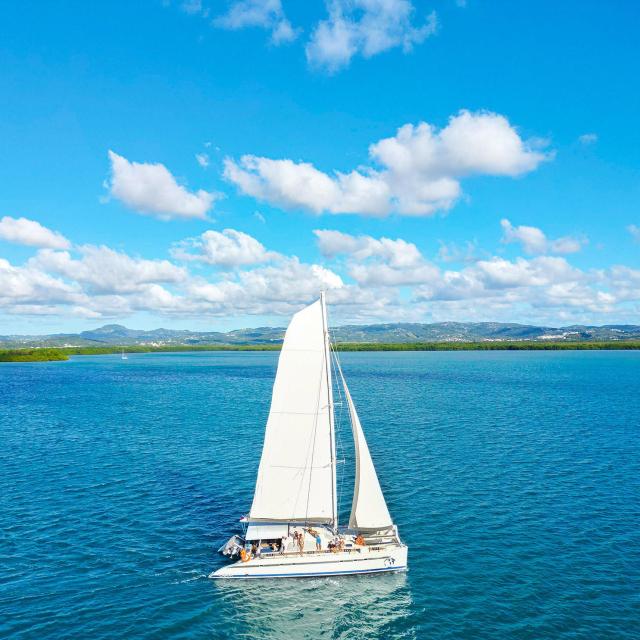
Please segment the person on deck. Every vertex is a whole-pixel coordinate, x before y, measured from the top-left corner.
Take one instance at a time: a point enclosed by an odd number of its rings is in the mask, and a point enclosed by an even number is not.
[[[356,537],[355,542],[355,544],[361,546],[365,546],[366,544],[364,537],[360,534]]]
[[[309,534],[310,535],[315,539],[316,549],[316,551],[321,551],[321,542],[322,542],[321,538],[319,534],[315,529],[309,528],[307,530]]]
[[[286,552],[288,535],[283,535],[281,539],[280,550],[280,552],[284,554]]]
[[[304,529],[303,532],[299,533],[298,536],[298,545],[300,553],[301,556],[304,552],[305,541],[304,536]]]

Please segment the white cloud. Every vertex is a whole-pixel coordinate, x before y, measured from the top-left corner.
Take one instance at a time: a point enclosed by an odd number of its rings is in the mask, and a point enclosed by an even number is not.
[[[551,241],[550,246],[550,253],[561,254],[568,254],[575,253],[581,250],[584,245],[588,243],[588,241],[585,236],[580,237],[564,236]]]
[[[640,226],[633,224],[629,224],[626,228],[636,242],[640,242]]]
[[[201,236],[177,243],[171,250],[172,256],[177,259],[191,261],[198,261],[225,267],[235,267],[265,262],[278,256],[275,252],[268,252],[260,242],[248,234],[232,229],[225,229],[221,232],[210,230],[204,232]]]
[[[436,32],[437,22],[435,11],[430,14],[417,26],[413,22],[415,10],[411,0],[327,0],[329,17],[319,22],[306,46],[307,61],[314,67],[322,68],[332,73],[348,65],[353,57],[357,55],[369,58],[392,48],[401,47],[405,53],[411,51],[414,45],[422,43],[425,39]]]
[[[415,244],[399,239],[394,240],[387,238],[376,239],[370,236],[355,236],[332,230],[314,230],[319,247],[324,256],[328,258],[344,255],[348,258],[347,264],[350,276],[359,284],[365,286],[395,286],[424,283],[437,277],[438,271],[436,267],[425,260]]]
[[[174,177],[164,165],[160,164],[132,162],[110,150],[109,155],[111,163],[111,181],[109,185],[111,195],[139,213],[150,214],[164,220],[180,218],[204,218],[219,195],[202,190],[192,193],[178,183]]]
[[[356,213],[364,210],[371,215],[386,215],[390,210],[390,194],[387,185],[375,175],[367,176],[355,171],[348,174],[337,173],[332,177],[318,170],[310,163],[296,163],[290,160],[275,160],[245,154],[238,163],[226,158],[224,177],[238,186],[241,191],[258,199],[286,208],[304,208],[319,214],[325,211],[332,213]]]
[[[513,261],[498,257],[480,261],[458,271],[445,271],[440,273],[440,277],[415,289],[416,300],[435,303],[460,301],[460,305],[469,301],[478,301],[490,306],[494,313],[502,307],[506,309],[520,305],[545,307],[559,305],[564,295],[568,304],[573,304],[578,291],[585,305],[594,303],[598,297],[598,292],[589,286],[589,276],[571,266],[564,258],[548,256],[540,256],[532,259],[518,258]],[[472,313],[471,307],[467,307],[467,313]],[[464,306],[460,306],[459,310],[464,310]],[[451,308],[451,304],[444,307]]]
[[[228,12],[214,20],[214,25],[223,29],[237,30],[249,27],[258,27],[271,31],[271,42],[276,45],[290,42],[296,39],[298,32],[291,24],[285,15],[282,7],[281,0],[237,0],[230,5]]]
[[[208,154],[204,153],[199,153],[194,156],[201,167],[206,168],[209,166],[209,162],[210,162]]]
[[[566,307],[600,313],[607,313],[616,308],[615,303],[623,299],[621,282],[631,283],[632,278],[618,269],[618,284],[614,282],[613,271],[603,274],[582,272],[569,264],[565,258],[545,255],[529,259],[519,257],[512,261],[496,256],[485,259],[475,259],[470,265],[457,270],[442,270],[425,258],[414,244],[402,240],[376,239],[369,236],[354,236],[335,231],[315,231],[321,251],[327,259],[347,256],[346,269],[360,289],[367,291],[397,291],[398,287],[413,287],[412,311],[436,312],[446,319],[457,317],[468,321],[470,317],[483,317],[488,309],[494,313],[510,313],[516,307],[541,309]],[[632,285],[624,294],[624,300],[640,299],[640,286]],[[487,309],[473,308],[476,304],[485,305]],[[615,291],[601,290],[602,286]]]
[[[405,239],[354,235],[327,229],[314,231],[323,259],[322,263],[305,263],[297,257],[269,251],[259,240],[234,229],[220,231],[209,231],[178,246],[191,260],[203,263],[190,272],[191,264],[180,266],[168,260],[134,257],[104,246],[84,245],[68,251],[44,248],[20,267],[0,258],[0,308],[6,313],[22,315],[49,315],[123,319],[136,311],[187,319],[207,317],[243,318],[248,315],[287,316],[315,298],[322,289],[329,291],[333,323],[377,321],[485,320],[492,321],[519,320],[548,324],[603,321],[607,323],[632,322],[640,307],[640,270],[622,265],[581,271],[564,257],[549,255],[509,258],[492,256],[462,263],[459,268],[442,268],[426,258],[416,244]]]
[[[585,133],[587,134],[580,135],[578,139],[581,144],[587,146],[596,143],[598,140],[598,135],[595,133]]]
[[[539,228],[525,225],[514,227],[508,219],[501,219],[501,225],[504,233],[502,242],[507,244],[516,242],[521,243],[525,252],[530,255],[544,254],[548,253],[563,254],[575,253],[581,250],[582,246],[587,243],[587,239],[583,237],[579,237],[566,236],[553,240],[549,240],[543,232]]]
[[[516,227],[513,226],[508,219],[502,219],[501,223],[504,233],[502,242],[507,243],[520,242],[527,254],[538,254],[546,252],[548,242],[545,234],[538,228],[524,225]]]
[[[0,239],[10,242],[29,246],[44,247],[56,249],[65,249],[70,246],[70,242],[60,233],[49,229],[37,222],[23,217],[15,218],[9,216],[5,216],[0,219]]]
[[[79,295],[78,289],[32,266],[18,267],[10,264],[7,260],[0,258],[0,306],[19,304],[27,304],[46,305],[75,302]]]
[[[579,279],[580,275],[578,271],[572,268],[564,258],[549,256],[540,256],[529,260],[519,257],[513,262],[497,257],[487,260],[478,261],[473,267],[469,268],[487,288],[496,289],[530,286],[539,286],[571,280]]]
[[[380,258],[393,267],[404,268],[411,268],[421,265],[422,257],[415,244],[399,239],[393,240],[385,237],[378,239],[366,235],[355,236],[332,230],[313,230],[318,240],[318,245],[323,255],[328,258],[333,258],[341,254],[346,254],[358,261],[373,257]]]
[[[317,264],[304,264],[295,257],[281,259],[275,264],[237,272],[234,278],[211,282],[203,278],[197,278],[190,280],[187,286],[189,296],[195,305],[203,305],[217,315],[232,314],[280,314],[287,315],[298,309],[300,305],[317,298],[321,290],[330,290],[333,299],[338,300],[337,296],[346,288],[341,277],[333,271]]]
[[[395,212],[401,215],[423,216],[451,208],[461,195],[460,178],[472,175],[518,176],[533,170],[542,162],[551,157],[521,139],[505,117],[494,113],[462,111],[450,118],[448,125],[439,131],[431,124],[406,125],[398,129],[396,136],[378,141],[369,147],[369,156],[380,168],[366,167],[346,173],[336,171],[331,175],[319,170],[309,163],[285,159],[277,160],[251,155],[242,156],[239,163],[228,157],[225,161],[224,176],[244,193],[266,202],[289,209],[305,209],[315,213],[356,213],[381,217]]]
[[[147,285],[161,283],[175,283],[185,280],[187,273],[185,269],[177,266],[166,260],[150,260],[132,257],[104,246],[85,245],[78,248],[83,257],[74,259],[69,252],[43,249],[33,258],[29,260],[29,266],[54,273],[83,284],[91,291],[98,294],[129,293],[145,290]]]

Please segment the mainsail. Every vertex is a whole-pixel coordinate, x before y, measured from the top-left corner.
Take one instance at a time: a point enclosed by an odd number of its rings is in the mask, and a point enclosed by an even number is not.
[[[339,367],[340,376],[344,389],[350,415],[355,445],[355,482],[351,513],[348,526],[352,529],[374,531],[381,531],[389,529],[393,524],[382,492],[359,418],[350,393],[342,372]]]
[[[330,361],[325,302],[323,296],[319,300],[295,314],[286,332],[279,360],[256,485],[249,521],[326,523],[337,526],[336,501],[335,452]]]

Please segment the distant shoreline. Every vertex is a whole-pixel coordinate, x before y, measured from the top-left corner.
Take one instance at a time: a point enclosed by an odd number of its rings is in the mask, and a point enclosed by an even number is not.
[[[561,342],[557,341],[541,342],[526,341],[442,342],[390,343],[337,343],[337,350],[346,352],[373,351],[539,351],[578,350],[640,350],[640,341],[630,340],[626,341],[575,341]],[[126,353],[162,353],[212,351],[229,351],[233,352],[252,351],[279,351],[282,346],[273,344],[253,345],[185,345],[163,346],[116,346],[94,347],[26,348],[0,350],[0,362],[31,362],[64,361],[75,355],[102,355]]]

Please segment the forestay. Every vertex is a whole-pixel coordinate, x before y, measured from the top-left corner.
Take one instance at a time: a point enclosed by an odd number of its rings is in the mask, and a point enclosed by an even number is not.
[[[340,375],[348,404],[355,445],[355,482],[352,506],[349,522],[349,528],[368,531],[383,531],[389,529],[393,524],[378,479],[369,450],[354,403],[341,370]]]
[[[249,517],[250,521],[310,522],[335,524],[335,461],[331,388],[328,382],[331,378],[324,301],[322,299],[295,314],[286,332],[279,359],[254,497]]]

